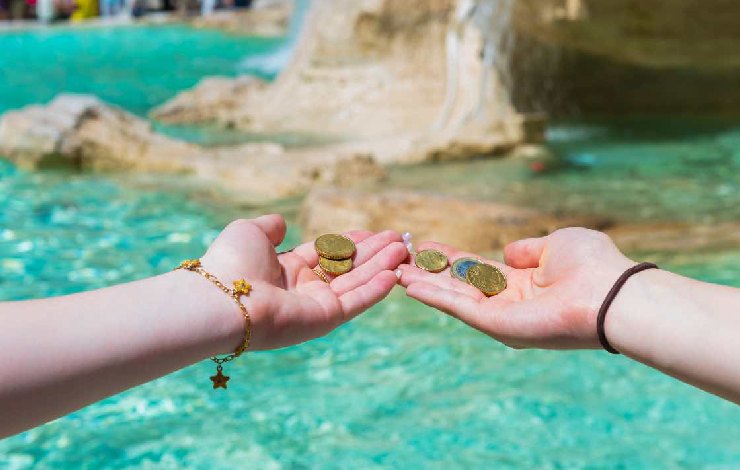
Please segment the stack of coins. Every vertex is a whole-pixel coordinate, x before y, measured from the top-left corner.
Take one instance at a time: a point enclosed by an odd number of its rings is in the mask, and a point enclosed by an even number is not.
[[[348,238],[337,234],[326,234],[317,238],[315,242],[315,249],[319,257],[319,265],[325,272],[337,276],[349,272],[352,268],[353,264],[352,259],[356,249],[354,242]]]
[[[502,271],[494,266],[485,263],[475,258],[466,257],[456,260],[452,265],[450,273],[452,277],[469,284],[477,288],[487,296],[491,296],[496,295],[504,290],[507,285],[506,278]]]

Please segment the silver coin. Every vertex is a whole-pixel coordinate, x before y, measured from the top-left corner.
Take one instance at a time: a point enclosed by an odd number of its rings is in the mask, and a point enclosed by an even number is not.
[[[469,257],[461,258],[453,262],[450,272],[451,276],[463,282],[467,283],[466,276],[468,269],[473,266],[477,264],[481,264],[481,261],[475,258]]]

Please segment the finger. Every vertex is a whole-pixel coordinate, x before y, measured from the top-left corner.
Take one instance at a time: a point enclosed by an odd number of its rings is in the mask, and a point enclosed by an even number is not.
[[[368,282],[346,293],[339,297],[344,315],[345,321],[349,320],[373,305],[377,303],[387,296],[396,284],[397,278],[394,272],[390,270],[386,270],[378,273]]]
[[[407,288],[406,292],[408,296],[472,325],[477,324],[476,317],[478,316],[479,304],[478,300],[470,296],[451,289],[445,289],[431,283],[421,281],[410,284]]]
[[[348,273],[338,277],[331,282],[330,286],[335,293],[340,296],[370,281],[377,273],[387,270],[394,270],[406,259],[408,252],[405,246],[400,242],[393,242],[380,249],[374,256],[357,267]],[[370,238],[363,243],[370,242]]]
[[[354,266],[359,267],[371,259],[377,254],[390,245],[394,243],[402,243],[402,238],[399,233],[391,230],[381,232],[369,237],[357,244],[357,251],[354,260]],[[408,255],[408,251],[406,251],[406,255]]]
[[[546,241],[546,237],[531,238],[515,241],[505,246],[504,251],[504,256],[506,264],[512,267],[521,269],[526,268],[535,268],[539,266],[539,262],[545,247]]]
[[[411,284],[419,282],[423,282],[435,285],[440,288],[454,290],[462,294],[470,296],[481,301],[485,296],[482,292],[466,283],[452,277],[448,274],[440,273],[430,273],[414,266],[403,264],[398,267],[402,274],[398,281],[402,286],[407,287]]]
[[[286,223],[284,218],[278,214],[272,214],[268,215],[263,215],[252,220],[252,222],[260,228],[267,236],[271,243],[275,246],[280,245],[285,237],[286,231]]]
[[[297,255],[310,267],[315,266],[318,262],[318,255],[315,250],[314,241],[309,241],[298,246],[293,251],[281,256],[292,255]],[[359,243],[375,234],[370,231],[352,231],[344,234],[344,235],[352,240],[355,244]]]
[[[478,259],[485,263],[490,264],[496,267],[506,274],[512,269],[505,264],[495,260],[485,258],[477,254],[460,250],[445,244],[429,241],[419,244],[419,251],[430,249],[435,249],[444,253],[448,258],[450,262],[450,266],[457,259],[465,257],[470,257]]]

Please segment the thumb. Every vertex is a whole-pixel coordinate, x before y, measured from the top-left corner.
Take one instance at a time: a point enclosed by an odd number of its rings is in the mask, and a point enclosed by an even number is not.
[[[545,237],[533,238],[524,239],[510,243],[504,249],[504,255],[506,264],[517,269],[534,268],[538,267],[540,259],[544,250],[547,238]]]
[[[272,214],[268,215],[264,215],[251,220],[256,225],[263,231],[274,246],[280,245],[285,237],[286,231],[286,223],[284,217],[278,214]]]

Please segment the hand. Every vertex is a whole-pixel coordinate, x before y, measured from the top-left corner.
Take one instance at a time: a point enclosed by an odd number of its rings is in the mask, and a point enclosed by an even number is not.
[[[285,220],[280,215],[268,215],[249,220],[238,220],[228,225],[216,239],[202,258],[203,267],[230,286],[232,281],[243,278],[253,286],[250,295],[241,298],[249,311],[252,322],[252,335],[251,350],[272,349],[295,344],[324,335],[384,298],[398,281],[394,271],[408,256],[400,235],[391,231],[374,234],[365,230],[344,234],[354,241],[357,247],[352,271],[336,278],[327,275],[331,282],[326,284],[312,270],[319,262],[312,242],[298,246],[290,252],[278,256],[275,249],[283,240],[286,231]],[[231,318],[241,318],[235,305]],[[243,332],[243,321],[238,324]]]
[[[428,242],[420,245],[419,249],[433,248],[444,252],[452,262],[460,257],[473,256],[498,267],[507,276],[507,288],[496,296],[488,298],[475,288],[450,276],[449,267],[444,273],[432,274],[410,265],[402,265],[401,284],[407,287],[407,295],[458,318],[473,327],[514,348],[533,347],[555,349],[594,348],[599,347],[596,331],[596,318],[599,307],[619,275],[634,264],[620,252],[604,233],[581,228],[569,228],[557,231],[545,237],[525,239],[507,245],[504,251],[506,264],[482,258],[441,244]]]

